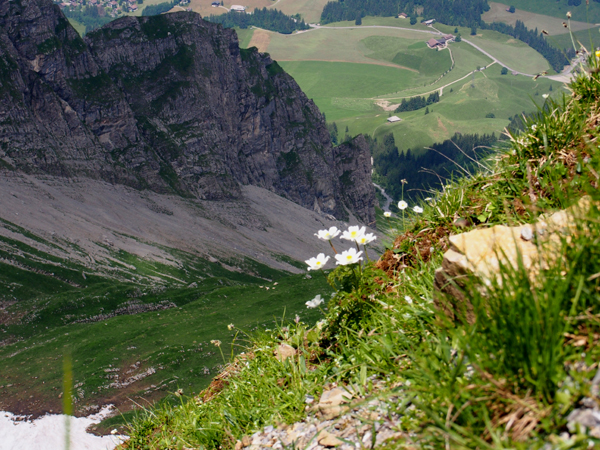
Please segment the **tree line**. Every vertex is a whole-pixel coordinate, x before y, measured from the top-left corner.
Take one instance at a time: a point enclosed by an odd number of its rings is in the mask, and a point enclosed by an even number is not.
[[[554,70],[558,72],[562,71],[565,65],[569,63],[569,53],[566,54],[561,50],[551,45],[537,29],[533,30],[527,28],[522,21],[517,20],[514,26],[503,23],[496,22],[489,24],[482,23],[481,28],[497,31],[511,36],[522,41],[540,53],[549,63]]]
[[[278,10],[264,8],[260,9],[256,8],[252,14],[241,13],[233,11],[220,15],[210,15],[206,20],[216,23],[220,23],[227,28],[239,27],[240,28],[246,28],[253,26],[285,34],[290,34],[294,31],[308,29],[309,27],[302,18],[288,16]]]
[[[403,12],[411,16],[411,24],[416,23],[416,8],[422,8],[422,17],[431,18],[449,25],[470,27],[479,25],[481,21],[481,14],[490,9],[487,0],[342,0],[328,2],[324,7],[321,17],[321,24],[342,21],[356,21],[360,18],[367,16],[395,16]]]
[[[439,102],[440,98],[439,92],[436,91],[427,97],[415,97],[408,99],[403,99],[401,103],[395,111],[396,112],[401,112],[412,111],[420,109],[428,106],[434,103]]]
[[[410,198],[414,199],[426,196],[430,189],[439,190],[449,179],[464,176],[465,170],[472,173],[478,170],[476,161],[486,156],[492,152],[491,146],[498,140],[495,134],[464,134],[456,133],[451,139],[432,145],[430,150],[423,154],[415,155],[410,149],[403,153],[399,153],[393,136],[390,132],[381,141],[368,137],[374,161],[374,166],[378,175],[382,177],[381,184],[394,199],[400,199],[401,193],[402,180],[406,180],[407,184],[404,190],[404,199]]]
[[[66,17],[77,21],[85,26],[85,34],[103,26],[114,19],[106,14],[102,6],[89,5],[84,7],[76,9],[64,8],[62,11]]]
[[[170,10],[174,7],[180,3],[180,0],[174,0],[170,2],[165,2],[154,5],[149,5],[144,8],[142,12],[142,16],[152,16],[162,14]]]

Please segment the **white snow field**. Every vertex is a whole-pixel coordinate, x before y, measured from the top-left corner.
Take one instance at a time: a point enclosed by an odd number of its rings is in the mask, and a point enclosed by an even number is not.
[[[66,446],[65,431],[66,415],[46,415],[32,421],[22,420],[18,417],[8,412],[0,411],[0,450],[63,450]],[[93,424],[98,423],[110,414],[111,406],[105,406],[99,413],[85,417],[70,417],[70,450],[112,450],[127,437],[124,436],[97,436],[86,432],[86,428]]]

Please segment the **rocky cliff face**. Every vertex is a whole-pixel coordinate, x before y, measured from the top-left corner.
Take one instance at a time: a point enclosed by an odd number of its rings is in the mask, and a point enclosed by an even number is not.
[[[90,177],[144,189],[216,200],[239,198],[241,184],[264,187],[303,206],[343,218],[348,210],[367,223],[374,221],[374,192],[371,184],[369,150],[364,139],[333,149],[319,109],[305,96],[293,79],[265,54],[239,48],[235,32],[202,20],[198,14],[185,12],[151,17],[125,17],[81,39],[51,0],[0,1],[0,165],[32,173]]]

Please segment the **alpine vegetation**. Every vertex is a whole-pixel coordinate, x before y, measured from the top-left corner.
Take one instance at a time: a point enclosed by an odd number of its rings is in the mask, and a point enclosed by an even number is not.
[[[383,255],[375,262],[362,257],[371,238],[363,227],[353,226],[341,234],[338,229],[318,231],[317,237],[331,243],[332,235],[340,236],[351,245],[339,253],[332,247],[336,267],[327,273],[325,253],[306,261],[310,270],[319,269],[335,292],[331,298],[306,296],[308,310],[321,313],[320,321],[284,320],[275,330],[253,336],[244,354],[234,357],[206,391],[187,400],[180,398],[144,412],[131,424],[127,449],[160,448],[250,449],[271,448],[309,448],[536,449],[588,449],[600,447],[600,152],[598,148],[600,107],[600,56],[581,51],[588,59],[568,86],[569,92],[559,102],[549,98],[536,116],[525,118],[524,131],[510,134],[503,147],[495,149],[480,172],[449,183],[422,203],[411,207],[402,199],[398,207],[407,217],[400,232],[393,234]]]

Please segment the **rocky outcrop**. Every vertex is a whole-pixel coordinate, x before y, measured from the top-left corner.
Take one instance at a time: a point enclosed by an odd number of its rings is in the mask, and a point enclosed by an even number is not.
[[[366,184],[364,180],[370,180],[372,168],[370,150],[365,138],[361,135],[350,141],[342,144],[334,149],[334,158],[336,162],[336,174],[341,185],[341,193],[344,204],[348,205],[349,209],[366,223],[371,226],[375,226],[375,214],[374,205],[376,201],[374,186],[373,184]]]
[[[210,200],[237,199],[241,194],[240,185],[252,185],[266,188],[301,205],[340,218],[349,211],[366,223],[374,220],[374,192],[371,184],[369,150],[363,138],[333,149],[322,114],[278,64],[257,51],[240,49],[235,32],[202,20],[198,14],[185,12],[149,17],[126,17],[115,21],[81,39],[51,0],[23,0],[0,3],[0,165],[27,172],[66,176],[83,176],[160,192],[168,192]]]
[[[564,246],[571,241],[573,235],[582,231],[580,221],[589,211],[593,203],[589,196],[585,196],[572,206],[548,216],[541,215],[537,223],[513,227],[498,225],[485,229],[478,229],[449,237],[450,248],[444,255],[442,266],[435,273],[434,287],[436,291],[435,299],[438,307],[451,317],[465,317],[470,323],[475,319],[472,306],[462,290],[470,280],[477,280],[487,286],[502,283],[501,267],[508,267],[525,270],[531,282],[535,283],[541,270],[546,270],[555,265],[556,261],[563,256]]]

